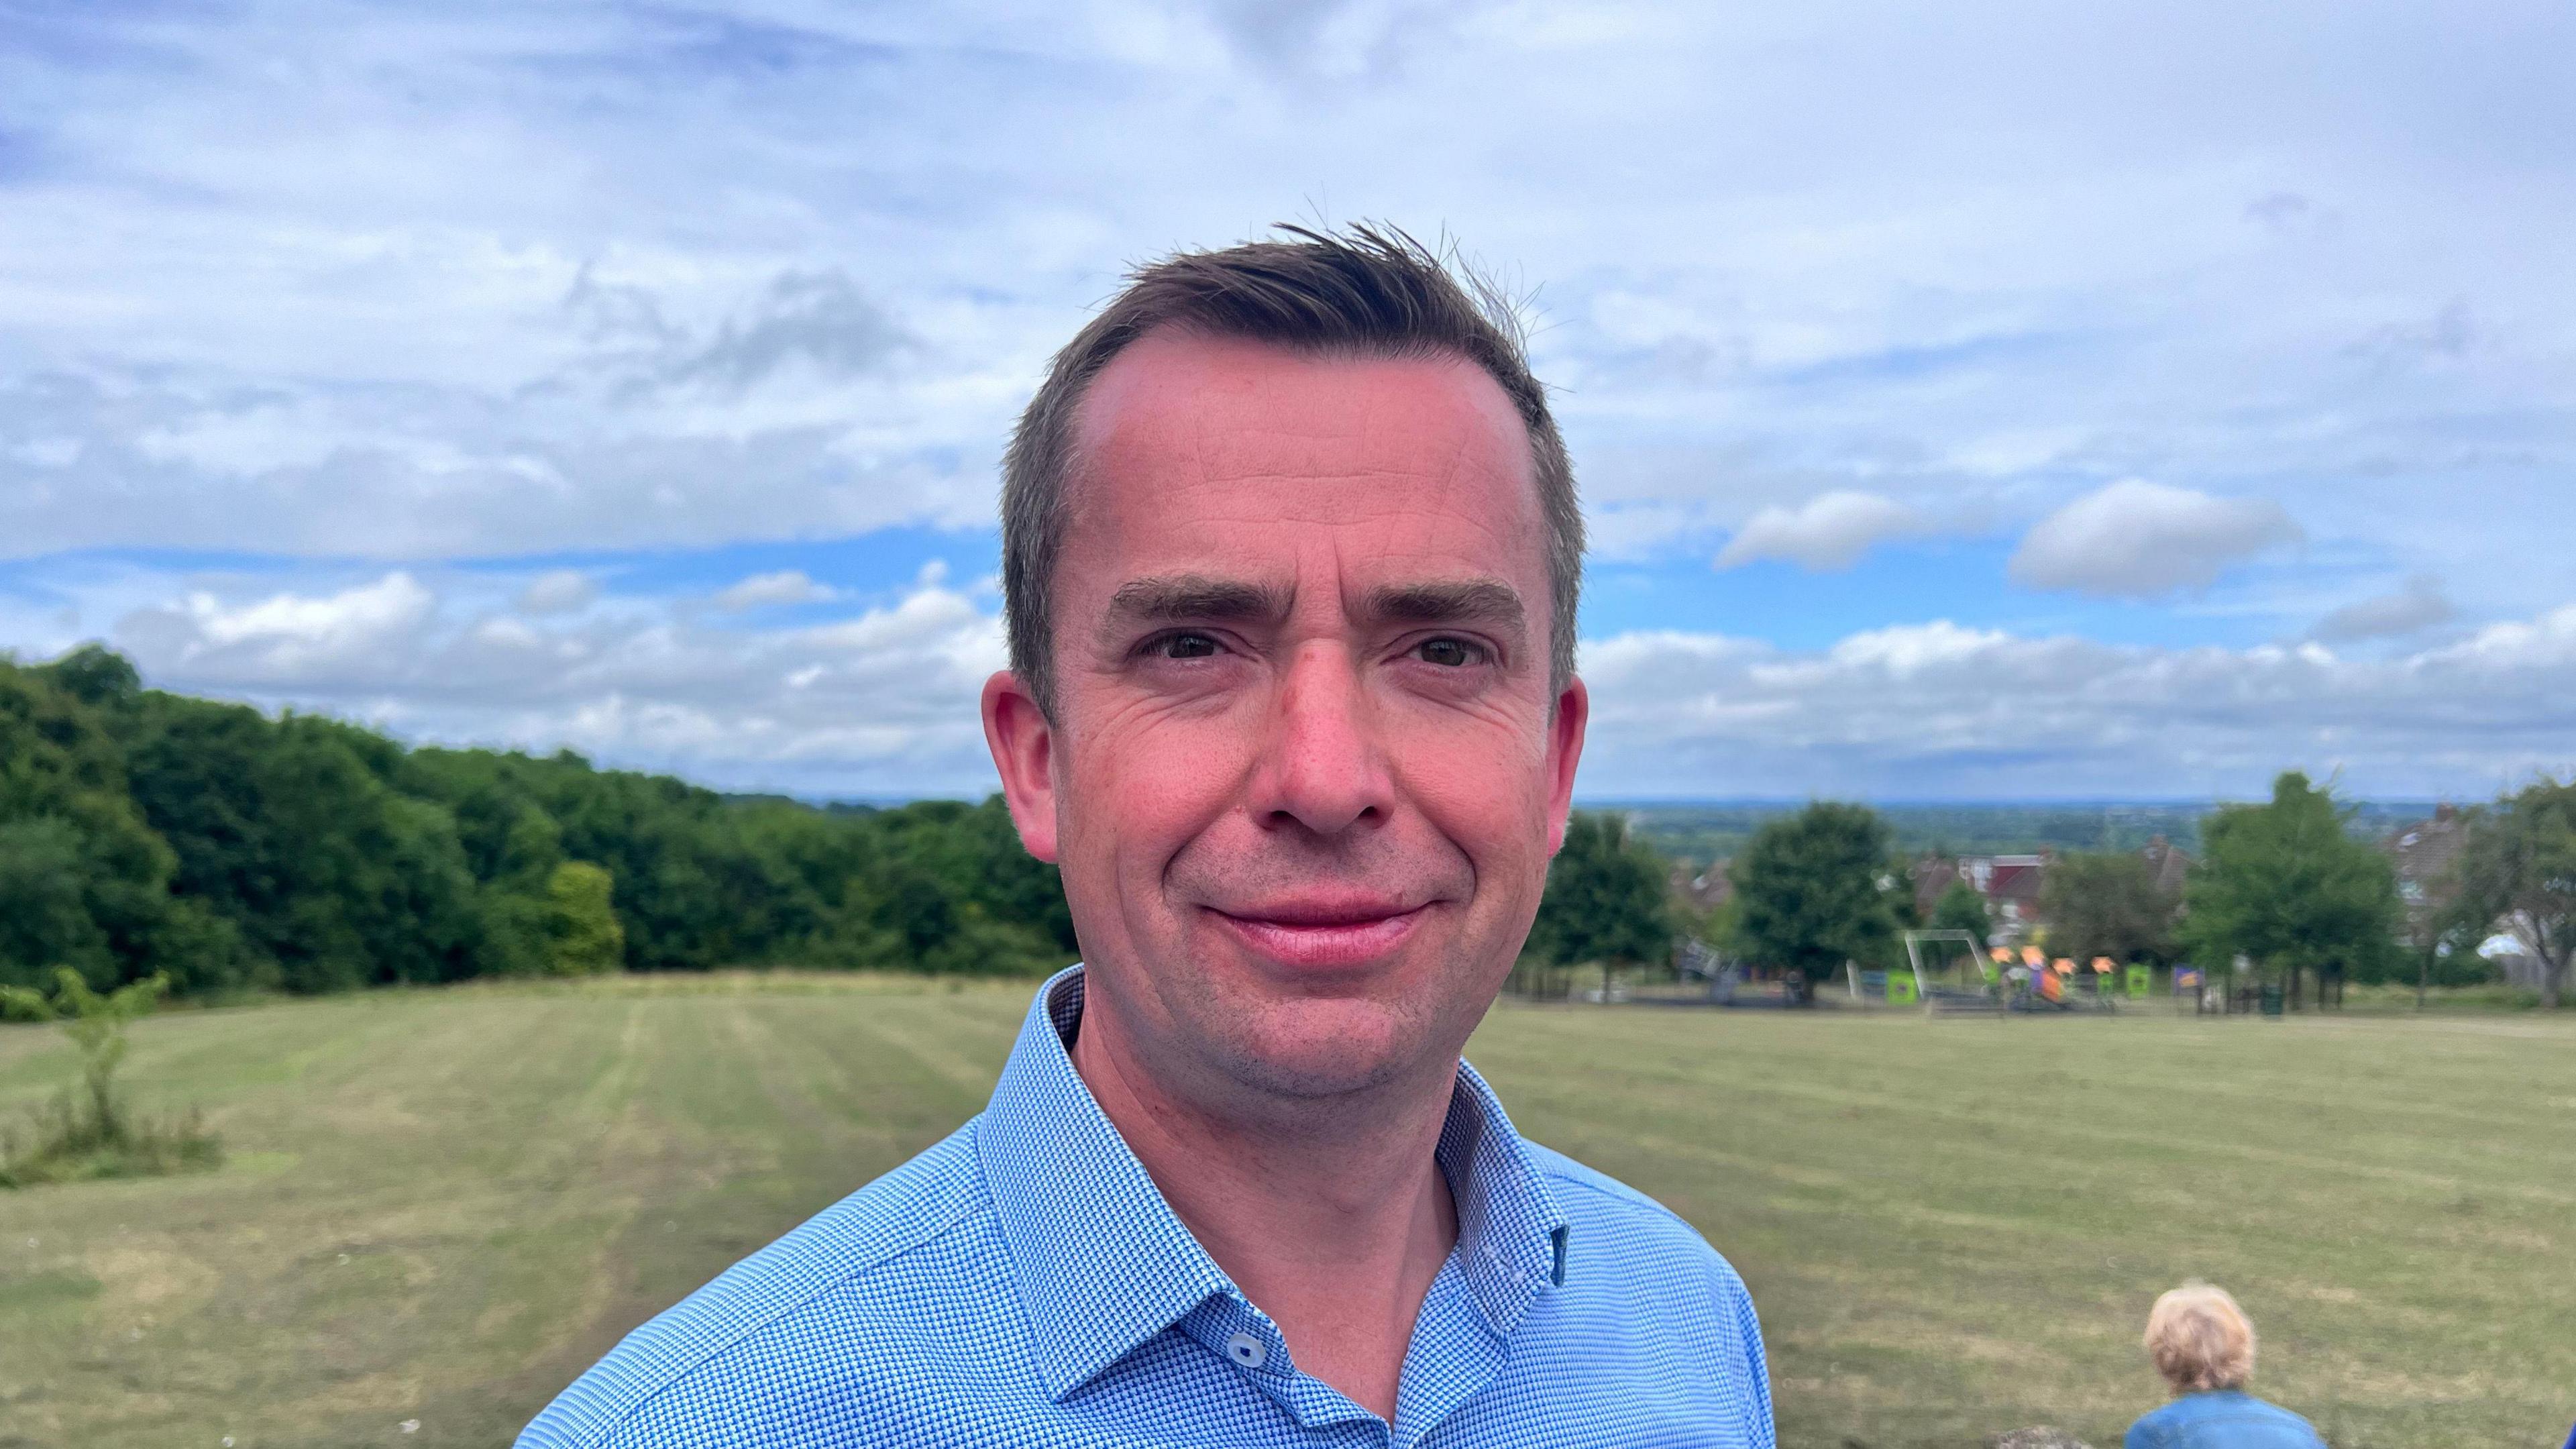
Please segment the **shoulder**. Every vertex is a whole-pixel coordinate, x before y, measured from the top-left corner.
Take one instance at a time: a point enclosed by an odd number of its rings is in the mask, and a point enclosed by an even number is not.
[[[2260,1444],[2288,1449],[2320,1449],[2324,1442],[2309,1421],[2290,1410],[2241,1392],[2224,1391],[2183,1395],[2137,1419],[2128,1431],[2124,1449],[2177,1449],[2223,1438],[2230,1443]]]
[[[568,1388],[522,1432],[518,1449],[598,1449],[644,1407],[727,1359],[739,1345],[804,1312],[814,1301],[898,1269],[900,1262],[974,1219],[986,1204],[973,1141],[978,1123],[971,1121],[943,1141],[792,1230],[630,1334]]]
[[[2251,1402],[2288,1436],[2284,1440],[2285,1445],[2306,1445],[2318,1449],[2324,1449],[2325,1441],[2310,1421],[2293,1411],[2265,1400],[2256,1399]]]
[[[1573,1251],[1592,1259],[1596,1246],[1607,1248],[1623,1263],[1661,1275],[1678,1269],[1694,1269],[1707,1273],[1722,1298],[1750,1302],[1743,1283],[1732,1266],[1691,1223],[1643,1192],[1551,1148],[1524,1141],[1535,1168],[1546,1179],[1575,1230]]]
[[[1726,1384],[1748,1427],[1744,1442],[1767,1447],[1775,1443],[1767,1356],[1755,1304],[1737,1271],[1687,1220],[1642,1192],[1549,1148],[1524,1142],[1535,1169],[1547,1182],[1567,1223],[1565,1283],[1570,1311],[1596,1331],[1611,1325],[1654,1325],[1653,1343],[1637,1345],[1645,1358],[1677,1343],[1692,1344],[1700,1382]]]
[[[2170,1402],[2144,1413],[2130,1425],[2123,1439],[2124,1449],[2165,1449],[2169,1442],[2168,1429],[2176,1420],[2180,1411],[2176,1402]]]

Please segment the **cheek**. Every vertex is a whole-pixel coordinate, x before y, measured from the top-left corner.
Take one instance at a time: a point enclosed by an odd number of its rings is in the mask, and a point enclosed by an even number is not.
[[[1204,721],[1160,721],[1088,734],[1067,753],[1062,822],[1067,840],[1065,868],[1104,875],[1159,870],[1170,857],[1224,816],[1233,803],[1243,731]]]
[[[1500,734],[1477,749],[1455,735],[1406,751],[1402,771],[1406,793],[1435,831],[1464,849],[1476,867],[1484,890],[1511,889],[1517,876],[1546,870],[1546,783],[1517,738]]]

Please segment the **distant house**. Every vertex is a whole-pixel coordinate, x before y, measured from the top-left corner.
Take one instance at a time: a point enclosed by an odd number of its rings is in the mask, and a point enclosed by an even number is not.
[[[2193,858],[2187,853],[2172,845],[2166,837],[2159,833],[2141,852],[2153,874],[2154,883],[2158,891],[2170,899],[2177,901],[2181,899]]]
[[[2040,921],[2039,905],[2047,871],[2055,856],[2051,849],[2037,854],[1949,857],[1925,856],[1908,868],[1920,917],[1928,919],[1939,899],[1954,883],[1963,880],[1983,898],[1999,942],[2015,941]]]
[[[2037,853],[1954,857],[1925,855],[1909,868],[1919,916],[1927,920],[1938,901],[1954,882],[1964,881],[1982,897],[1995,928],[1996,944],[2014,944],[2044,922],[2041,903],[2048,874],[2058,857],[2052,848]],[[2193,858],[2160,835],[2142,850],[2159,890],[2178,902]]]
[[[2408,938],[2419,946],[2428,944],[2439,917],[2457,895],[2458,884],[2452,871],[2467,834],[2465,819],[2452,804],[2442,803],[2431,818],[2406,825],[2382,839],[2381,848],[2390,856],[2405,911]]]
[[[1929,920],[1939,900],[1960,877],[1960,862],[1955,858],[1928,854],[1916,860],[1909,868],[1909,877],[1913,886],[1916,912],[1918,919]]]
[[[2506,929],[2493,934],[2478,946],[2478,955],[2492,964],[2502,975],[2507,984],[2537,990],[2543,985],[2546,968],[2517,930]]]
[[[1733,898],[1734,889],[1729,872],[1730,860],[1721,859],[1696,872],[1686,863],[1674,865],[1668,880],[1668,887],[1672,896],[1699,910],[1710,910],[1724,905]]]
[[[2407,824],[2382,839],[2381,847],[2391,859],[2404,912],[2407,943],[2420,948],[2430,945],[2461,888],[2455,870],[2468,836],[2468,818],[2449,803],[2442,803],[2431,818]],[[2488,934],[2475,950],[2512,985],[2534,988],[2541,986],[2546,967],[2530,949],[2527,920],[2508,914],[2488,923]]]

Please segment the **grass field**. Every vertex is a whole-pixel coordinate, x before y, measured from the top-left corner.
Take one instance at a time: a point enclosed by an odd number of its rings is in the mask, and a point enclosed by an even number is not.
[[[1751,1282],[1768,1331],[1784,1445],[1967,1445],[2021,1424],[2059,1423],[2106,1447],[2158,1394],[2134,1341],[2152,1295],[2193,1274],[2234,1288],[2265,1334],[2258,1387],[2315,1418],[2340,1447],[2555,1445],[2576,1413],[2576,1020],[2505,1016],[2414,1019],[1961,1021],[1505,1004],[1470,1049],[1527,1131],[1653,1193],[1701,1226]],[[1025,1005],[1026,985],[946,988],[909,979],[716,979],[545,993],[485,988],[362,996],[160,1017],[138,1025],[129,1079],[144,1103],[203,1103],[232,1155],[212,1175],[0,1191],[0,1446],[496,1446],[621,1332],[792,1224],[941,1136],[982,1104]],[[37,1100],[70,1071],[69,1048],[37,1028],[0,1028],[0,1111]]]

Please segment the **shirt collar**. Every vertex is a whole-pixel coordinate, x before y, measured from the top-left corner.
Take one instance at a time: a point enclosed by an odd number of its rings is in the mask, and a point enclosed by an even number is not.
[[[1066,1047],[1083,1014],[1084,977],[1078,964],[1050,979],[1037,993],[977,1133],[978,1154],[1032,1329],[1037,1367],[1051,1397],[1059,1401],[1213,1295],[1242,1295],[1181,1222],[1076,1073]],[[1539,1291],[1564,1281],[1566,1221],[1489,1087],[1463,1062],[1436,1153],[1456,1201],[1460,1233],[1456,1257],[1487,1324],[1506,1337]]]

